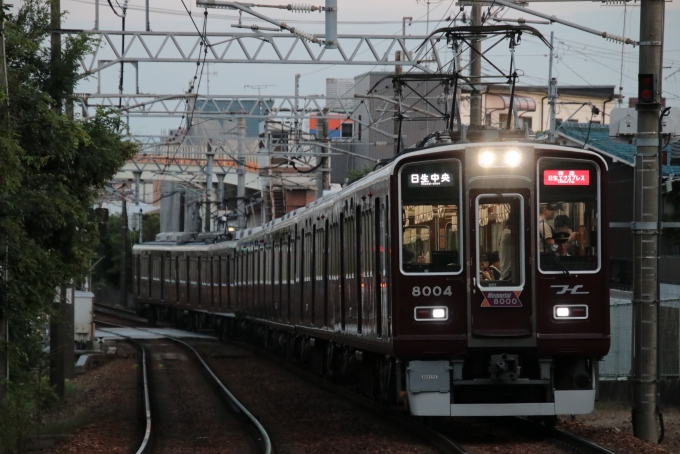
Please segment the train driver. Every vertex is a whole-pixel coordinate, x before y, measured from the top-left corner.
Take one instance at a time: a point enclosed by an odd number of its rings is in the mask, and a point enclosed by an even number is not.
[[[569,249],[569,244],[570,234],[567,232],[559,231],[554,233],[554,240],[557,245],[556,255],[560,256],[570,256]]]
[[[541,253],[546,253],[551,251],[555,242],[553,238],[554,229],[547,221],[553,220],[555,216],[556,204],[547,202],[541,211],[539,224],[540,250]]]

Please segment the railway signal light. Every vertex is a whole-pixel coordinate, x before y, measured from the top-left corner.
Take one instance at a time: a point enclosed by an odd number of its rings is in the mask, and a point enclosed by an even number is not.
[[[639,74],[638,83],[638,104],[652,104],[656,103],[657,83],[657,76],[654,74]]]

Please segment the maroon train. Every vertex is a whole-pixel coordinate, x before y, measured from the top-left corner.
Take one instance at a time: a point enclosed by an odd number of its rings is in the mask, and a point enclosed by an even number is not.
[[[363,392],[389,402],[403,401],[414,415],[474,416],[583,414],[592,411],[596,392],[598,360],[610,350],[607,243],[601,229],[609,224],[606,211],[607,164],[593,152],[554,145],[503,142],[499,143],[442,145],[401,154],[389,164],[348,187],[262,226],[235,233],[229,241],[214,235],[160,234],[157,241],[135,246],[134,290],[138,307],[155,319],[165,318],[190,327],[214,327],[221,336],[244,336],[330,377],[353,384]],[[482,275],[480,259],[498,255],[498,263]]]

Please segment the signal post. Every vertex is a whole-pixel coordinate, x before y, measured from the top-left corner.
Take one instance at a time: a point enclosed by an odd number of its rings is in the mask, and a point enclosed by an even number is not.
[[[634,245],[633,314],[634,355],[633,362],[633,402],[632,417],[635,436],[648,442],[657,443],[659,438],[657,426],[658,370],[658,311],[660,300],[658,281],[658,251],[659,238],[661,150],[659,124],[661,97],[665,0],[640,0],[639,79],[638,102],[636,106],[638,120],[636,141],[634,219],[632,228]]]

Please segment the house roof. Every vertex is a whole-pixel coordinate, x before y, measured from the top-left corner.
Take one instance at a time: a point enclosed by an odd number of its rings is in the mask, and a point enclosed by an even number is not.
[[[587,148],[612,158],[626,163],[632,166],[634,165],[634,156],[636,152],[636,146],[632,144],[616,142],[609,137],[609,125],[580,123],[563,123],[557,130],[557,135],[566,139],[574,142],[579,145],[583,145],[587,139]],[[663,175],[668,176],[673,175],[680,176],[680,166],[663,165]],[[671,148],[670,144],[665,148],[670,154]]]

